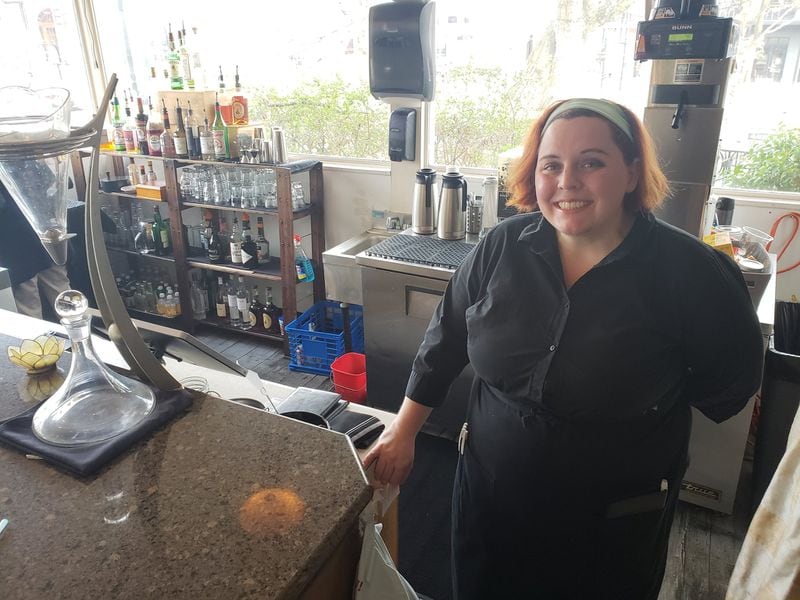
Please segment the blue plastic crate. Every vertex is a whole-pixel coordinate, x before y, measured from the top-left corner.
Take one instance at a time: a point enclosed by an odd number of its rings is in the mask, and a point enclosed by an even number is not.
[[[299,371],[329,376],[332,362],[345,352],[342,311],[338,301],[323,301],[315,304],[285,327],[290,347],[290,357],[289,370]],[[351,351],[363,353],[364,349],[363,306],[349,304],[349,315],[351,338]]]

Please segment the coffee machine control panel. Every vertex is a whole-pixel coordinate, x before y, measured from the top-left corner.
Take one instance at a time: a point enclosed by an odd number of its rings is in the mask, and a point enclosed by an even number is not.
[[[711,59],[723,59],[733,55],[734,29],[732,18],[698,18],[689,20],[661,19],[639,22],[637,28],[637,36],[635,60],[677,59],[684,58]]]

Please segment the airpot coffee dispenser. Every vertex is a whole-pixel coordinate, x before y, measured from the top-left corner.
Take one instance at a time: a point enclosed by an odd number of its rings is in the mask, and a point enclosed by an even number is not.
[[[434,169],[426,168],[417,171],[415,181],[413,197],[412,216],[412,232],[419,234],[433,234],[436,230],[436,214],[435,191],[436,173]]]
[[[443,175],[438,208],[437,235],[440,239],[451,240],[463,239],[466,235],[467,186],[466,180],[455,167],[448,167],[448,171]]]

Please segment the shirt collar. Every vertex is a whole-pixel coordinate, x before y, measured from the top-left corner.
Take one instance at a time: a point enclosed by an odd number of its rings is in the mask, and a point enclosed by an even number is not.
[[[648,212],[638,212],[630,231],[620,245],[611,252],[600,264],[607,264],[629,256],[633,259],[639,259],[643,258],[642,254],[643,246],[652,231],[656,221],[652,213]],[[528,244],[533,252],[544,256],[558,256],[558,247],[554,228],[539,212],[535,212],[531,223],[523,229],[518,238],[518,242]]]

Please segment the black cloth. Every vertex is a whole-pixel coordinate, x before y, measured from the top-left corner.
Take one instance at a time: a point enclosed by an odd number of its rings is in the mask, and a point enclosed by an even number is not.
[[[469,360],[476,374],[471,392],[466,446],[459,462],[453,498],[453,574],[455,598],[656,598],[662,577],[672,513],[686,464],[692,405],[717,422],[738,413],[759,386],[763,356],[760,326],[739,270],[729,258],[648,214],[639,214],[624,242],[567,290],[563,280],[555,230],[537,213],[511,217],[493,229],[454,274],[414,361],[406,395],[423,405],[436,406],[446,395],[447,388]],[[608,505],[623,499],[658,494],[662,478],[670,484],[665,503],[655,509],[607,520]]]
[[[182,390],[167,392],[157,390],[156,403],[151,413],[143,419],[141,423],[132,429],[108,440],[92,444],[66,447],[52,445],[39,439],[32,430],[32,420],[38,406],[34,407],[17,417],[0,424],[0,442],[19,451],[36,455],[64,471],[77,476],[92,476],[128,449],[189,409],[194,400],[188,391]]]

